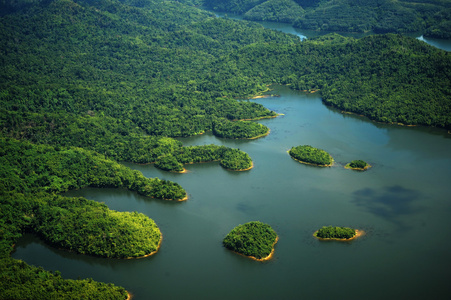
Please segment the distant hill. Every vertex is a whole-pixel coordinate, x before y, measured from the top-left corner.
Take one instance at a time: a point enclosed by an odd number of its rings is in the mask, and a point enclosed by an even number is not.
[[[451,38],[451,2],[444,0],[404,0],[400,1],[390,0],[270,0],[208,0],[203,3],[209,9],[217,11],[231,12],[243,15],[245,19],[254,20],[286,22],[291,23],[296,27],[303,29],[323,31],[393,33],[420,32],[429,37],[444,38]]]

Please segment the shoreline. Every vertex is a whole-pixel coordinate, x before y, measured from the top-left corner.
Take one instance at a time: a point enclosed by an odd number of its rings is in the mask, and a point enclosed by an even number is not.
[[[234,169],[226,168],[221,165],[220,166],[225,169],[231,171],[239,171],[237,172],[246,171],[252,169],[254,166],[253,162],[251,162],[251,166],[249,168],[243,169]],[[213,160],[209,161],[193,162],[185,163],[188,164],[193,164],[212,163],[219,162],[222,160]],[[180,201],[184,201],[188,200],[188,195],[183,198],[179,200],[169,199],[164,199],[162,200]],[[190,172],[184,168],[184,171],[180,172],[172,171],[168,171],[174,173],[182,174]],[[157,199],[156,197],[155,199]]]
[[[157,253],[159,250],[161,246],[163,238],[163,236],[160,230],[160,239],[158,244],[157,249],[148,254],[142,256],[134,257],[127,257],[123,259],[139,259],[148,257],[153,255]]]
[[[252,140],[268,136],[270,134],[270,130],[268,127],[268,131],[264,134],[259,135],[254,137],[248,138],[242,138],[245,139]]]
[[[239,172],[251,170],[254,166],[253,162],[252,162],[250,167],[245,169],[239,169],[237,170],[235,169],[223,168],[230,171],[235,171]]]
[[[319,231],[315,231],[313,234],[314,237],[319,240],[324,241],[342,241],[344,242],[353,240],[358,238],[364,235],[365,235],[365,231],[361,230],[359,230],[355,229],[356,235],[352,237],[347,239],[333,238],[325,238],[317,237],[316,234]]]
[[[277,115],[269,116],[265,116],[259,117],[248,119],[235,119],[231,120],[232,122],[235,121],[256,121],[264,119],[268,119],[275,118],[284,114],[275,114]]]
[[[263,261],[267,261],[273,258],[275,250],[275,248],[274,248],[279,239],[279,238],[277,235],[276,238],[272,246],[272,249],[269,255],[260,259],[257,258],[253,256],[249,256],[232,250],[232,252],[236,253],[237,254],[253,260],[262,262]]]

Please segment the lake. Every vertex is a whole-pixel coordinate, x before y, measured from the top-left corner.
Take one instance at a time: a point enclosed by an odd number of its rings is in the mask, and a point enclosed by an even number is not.
[[[451,290],[449,283],[451,237],[451,135],[440,129],[377,124],[362,117],[342,113],[324,106],[319,95],[302,93],[278,86],[273,92],[281,96],[254,100],[283,116],[260,121],[271,129],[269,136],[255,140],[218,139],[210,134],[180,139],[186,145],[218,144],[241,149],[251,155],[255,166],[251,171],[237,172],[225,170],[216,163],[188,165],[186,174],[163,172],[150,165],[125,164],[147,176],[177,181],[188,191],[189,199],[185,202],[174,202],[147,198],[123,189],[102,189],[88,188],[67,193],[71,196],[81,196],[105,203],[113,210],[142,212],[155,220],[163,234],[162,246],[157,254],[148,258],[132,260],[107,259],[85,256],[51,248],[32,235],[28,235],[17,243],[13,257],[50,270],[60,270],[64,278],[91,278],[123,286],[134,295],[134,299],[423,299],[447,299]],[[222,239],[234,226],[256,220],[266,222],[280,235],[273,260],[264,262],[254,261],[227,250],[222,246]],[[306,144],[326,150],[335,160],[334,167],[322,168],[301,164],[291,159],[287,152],[293,146]],[[325,225],[344,226],[364,230],[367,235],[350,242],[318,241],[312,235],[315,230]],[[354,159],[365,160],[374,167],[364,172],[343,169],[344,165]]]

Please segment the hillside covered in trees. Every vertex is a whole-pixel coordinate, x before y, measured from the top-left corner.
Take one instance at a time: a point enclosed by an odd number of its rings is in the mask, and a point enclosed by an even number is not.
[[[363,114],[374,120],[451,128],[451,59],[447,52],[435,49],[415,39],[392,34],[355,39],[332,35],[301,42],[297,37],[266,29],[252,22],[221,19],[194,6],[203,3],[194,0],[183,3],[158,0],[45,0],[0,1],[0,135],[0,171],[2,178],[0,189],[0,269],[6,280],[1,281],[0,298],[23,298],[23,292],[35,299],[43,298],[40,286],[47,286],[47,294],[57,298],[127,298],[124,289],[91,281],[68,281],[55,274],[10,259],[13,244],[25,232],[35,232],[49,244],[81,253],[110,257],[140,256],[156,250],[159,238],[157,224],[145,216],[133,213],[119,213],[85,199],[70,200],[58,194],[68,190],[86,187],[122,187],[153,198],[181,200],[188,194],[178,183],[144,177],[141,173],[125,167],[117,162],[153,163],[163,170],[180,171],[185,164],[217,160],[225,169],[246,170],[253,164],[249,155],[239,150],[215,145],[186,147],[174,138],[210,132],[221,138],[254,138],[268,134],[268,128],[254,121],[278,115],[261,105],[246,99],[268,89],[270,84],[285,84],[300,90],[319,90],[325,103],[347,111]],[[113,229],[124,231],[124,237],[144,247],[113,249],[113,243],[123,244]],[[312,1],[303,9],[314,8],[316,4]],[[76,221],[90,225],[82,229]],[[274,0],[262,8],[274,7]],[[103,222],[93,221],[101,215]]]
[[[419,32],[428,37],[445,38],[451,38],[451,2],[442,0],[406,0],[400,1],[388,0],[290,0],[210,0],[201,2],[208,8],[215,11],[238,13],[248,20],[273,21],[290,23],[297,27],[303,29],[322,31],[363,32],[386,33],[396,33]]]

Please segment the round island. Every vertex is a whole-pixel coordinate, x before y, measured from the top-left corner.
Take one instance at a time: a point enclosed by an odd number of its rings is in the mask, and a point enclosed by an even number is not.
[[[262,261],[269,260],[272,256],[274,252],[274,245],[278,242],[278,237],[275,231],[267,224],[257,221],[252,221],[236,227],[230,231],[223,241],[223,245],[228,249],[245,256],[258,261]]]
[[[293,159],[301,163],[307,164],[324,167],[328,167],[333,165],[333,159],[330,154],[325,151],[321,149],[315,148],[309,145],[299,145],[301,146],[292,147],[288,152]]]

